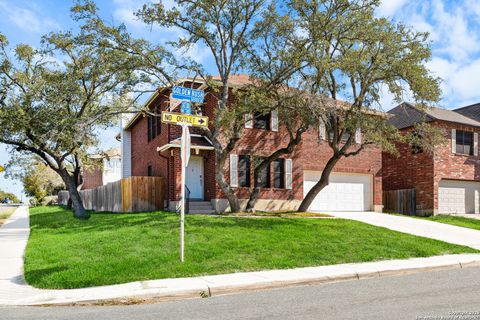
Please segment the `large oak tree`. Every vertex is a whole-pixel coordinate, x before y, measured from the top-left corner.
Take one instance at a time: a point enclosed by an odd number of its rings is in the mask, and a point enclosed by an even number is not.
[[[318,123],[331,150],[331,156],[327,162],[320,179],[307,194],[299,207],[299,211],[306,211],[316,196],[329,182],[330,174],[340,159],[357,155],[367,148],[374,146],[389,152],[395,152],[394,142],[404,139],[395,128],[388,123],[388,119],[377,112],[382,110],[381,102],[382,92],[393,95],[396,101],[400,101],[408,97],[424,107],[439,100],[440,95],[439,80],[431,75],[425,64],[431,56],[427,34],[416,31],[404,25],[375,15],[375,10],[381,2],[376,0],[295,0],[291,2],[289,14],[299,20],[302,33],[311,45],[306,58],[310,67],[302,70],[302,81],[299,86],[302,90],[319,97],[318,105],[322,112],[318,114]],[[360,140],[355,138],[358,128],[363,135]],[[426,138],[424,142],[433,141]]]
[[[61,177],[70,194],[75,217],[88,220],[89,216],[85,210],[78,190],[81,179],[82,161],[88,151],[98,143],[98,128],[105,128],[117,122],[118,115],[132,107],[132,99],[124,99],[127,93],[135,92],[138,86],[152,78],[138,67],[145,65],[143,57],[121,50],[112,49],[109,39],[104,39],[102,35],[85,24],[76,35],[69,31],[50,34],[42,38],[41,46],[37,48],[23,44],[11,48],[6,37],[0,34],[0,142],[11,146],[13,150],[21,153],[34,154]],[[119,38],[129,41],[130,37],[123,25],[111,28]],[[157,59],[155,64],[158,69],[162,55],[157,52],[151,59]],[[74,13],[78,13],[77,7],[73,8]]]

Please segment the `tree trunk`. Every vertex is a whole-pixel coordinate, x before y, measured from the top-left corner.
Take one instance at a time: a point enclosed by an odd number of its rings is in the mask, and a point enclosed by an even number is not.
[[[73,208],[74,212],[74,217],[83,220],[87,220],[90,218],[90,214],[85,210],[80,194],[75,185],[74,187],[69,187],[69,190],[70,198],[72,201]]]
[[[68,173],[66,169],[63,169],[58,171],[63,180],[69,192],[70,200],[71,201],[74,213],[74,217],[78,219],[85,220],[89,219],[90,215],[85,209],[79,192],[77,189],[77,185],[73,177]]]
[[[259,196],[260,190],[260,188],[255,187],[251,193],[250,191],[249,199],[247,203],[246,211],[249,212],[255,212],[255,210],[254,208]]]
[[[216,165],[215,174],[216,180],[220,187],[222,191],[226,196],[229,203],[232,214],[240,211],[240,206],[238,198],[235,194],[234,192],[228,184],[224,179],[224,160],[223,163],[219,163]]]
[[[339,155],[334,155],[327,163],[323,171],[320,179],[312,188],[307,194],[300,205],[297,211],[300,212],[306,212],[319,192],[329,184],[329,178],[332,171],[337,162],[339,161],[340,157]]]

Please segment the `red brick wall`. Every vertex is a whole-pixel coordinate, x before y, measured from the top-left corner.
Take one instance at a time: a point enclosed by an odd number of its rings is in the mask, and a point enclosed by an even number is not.
[[[438,187],[441,179],[468,180],[473,180],[480,181],[480,156],[474,156],[455,154],[451,152],[452,147],[451,136],[452,129],[480,133],[479,128],[470,127],[446,122],[437,122],[437,126],[443,130],[447,139],[446,144],[435,149],[434,160],[434,165],[435,173],[433,182],[434,194],[434,208],[438,209]]]
[[[153,170],[153,175],[156,176],[167,177],[167,160],[159,156],[156,148],[167,143],[168,139],[168,126],[162,125],[161,135],[159,135],[149,142],[148,139],[148,117],[140,117],[131,130],[132,146],[131,144],[132,160],[132,176],[147,176],[148,172],[148,166],[151,165]],[[152,110],[154,106],[160,105],[164,111],[167,106],[167,98],[163,96],[152,101]]]
[[[413,154],[410,145],[406,143],[397,143],[396,146],[399,153],[398,157],[394,155],[384,152],[382,160],[383,166],[383,189],[386,191],[390,190],[407,189],[416,188],[417,209],[426,210],[433,208],[433,186],[434,168],[432,156],[425,152]],[[409,133],[412,129],[403,130],[405,134]]]
[[[292,154],[284,157],[293,159],[293,190],[267,188],[260,191],[260,199],[303,200],[303,170],[322,170],[332,152],[326,142],[318,143],[318,130],[311,130],[303,135],[303,141]],[[181,136],[181,126],[162,124],[162,134],[151,142],[147,143],[147,119],[143,118],[137,121],[131,130],[132,134],[132,175],[147,175],[147,165],[152,164],[155,175],[167,177],[167,161],[158,155],[156,148],[165,144],[169,141]],[[339,172],[362,173],[374,175],[374,205],[382,205],[381,150],[372,147],[367,149],[358,155],[347,159],[342,159],[333,170]],[[234,150],[234,154],[254,154],[259,156],[268,155],[280,146],[284,146],[288,143],[288,139],[285,128],[280,125],[280,132],[275,132],[257,129],[244,129],[243,135]],[[201,151],[199,155],[205,158],[204,167],[204,194],[206,200],[224,197],[219,187],[215,181],[215,155],[213,151]],[[178,148],[173,148],[163,154],[170,159],[169,178],[169,200],[178,200],[180,193],[181,166]],[[214,111],[219,101],[213,94],[206,95],[204,112],[210,119],[210,126],[212,126]],[[241,198],[248,198],[248,188],[236,188],[237,195]],[[229,158],[225,165],[225,175],[227,182],[229,179]],[[166,98],[160,98],[152,104],[161,103],[164,111],[166,104]],[[191,128],[191,133],[196,134],[201,132],[196,128]],[[273,181],[273,172],[271,172],[271,181]],[[167,92],[162,96],[168,96]]]
[[[292,154],[281,157],[292,159],[292,190],[278,189],[270,188],[261,190],[259,199],[299,200],[303,200],[303,174],[304,170],[322,170],[333,153],[325,140],[319,143],[317,130],[311,129],[302,135],[302,141],[296,148]],[[374,205],[382,205],[381,150],[371,146],[358,155],[353,157],[341,159],[334,168],[334,172],[340,172],[372,174],[374,178]],[[254,154],[260,156],[267,156],[280,147],[287,145],[289,140],[285,128],[280,125],[279,132],[275,132],[257,129],[244,129],[243,136],[232,153],[239,154]],[[237,188],[237,195],[241,198],[248,198],[248,188]],[[225,173],[228,178],[229,175],[229,163],[227,163],[225,169]],[[217,197],[223,197],[221,192],[218,188],[217,193]],[[271,173],[270,181],[273,181],[273,169]],[[250,184],[253,185],[253,176]]]
[[[480,158],[475,156],[458,155],[451,152],[451,129],[467,131],[480,131],[475,128],[447,122],[437,121],[432,123],[443,130],[446,139],[445,144],[436,147],[433,156],[426,153],[412,154],[411,149],[407,144],[396,144],[400,154],[398,158],[389,154],[383,153],[383,186],[384,190],[392,190],[410,188],[415,188],[417,196],[417,209],[426,210],[432,210],[438,208],[438,187],[441,179],[472,180],[480,180]],[[411,128],[403,130],[405,134],[411,130]]]

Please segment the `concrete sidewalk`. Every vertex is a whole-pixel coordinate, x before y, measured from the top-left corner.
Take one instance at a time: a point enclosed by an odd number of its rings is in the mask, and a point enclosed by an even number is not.
[[[418,236],[434,239],[454,244],[468,246],[480,251],[480,231],[468,228],[460,227],[447,224],[403,216],[399,216],[382,213],[370,212],[323,212],[335,217],[354,220],[377,226],[384,227],[393,230]]]
[[[132,297],[154,297],[158,300],[166,300],[178,298],[196,298],[222,294],[253,290],[339,281],[344,280],[352,280],[391,275],[396,275],[419,271],[446,268],[462,268],[468,266],[480,265],[480,254],[466,254],[439,256],[426,258],[415,258],[404,260],[393,260],[364,263],[301,268],[205,276],[199,277],[141,281],[124,284],[80,289],[62,290],[46,290],[36,289],[25,283],[23,276],[23,257],[29,234],[29,219],[27,207],[20,207],[0,229],[0,305],[29,305],[62,304],[77,302],[120,299]]]

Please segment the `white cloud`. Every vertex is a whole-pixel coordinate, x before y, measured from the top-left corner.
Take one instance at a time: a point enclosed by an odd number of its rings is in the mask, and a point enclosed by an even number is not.
[[[120,9],[116,9],[114,13],[114,17],[126,24],[130,26],[139,27],[145,27],[145,24],[136,16],[135,15],[133,10],[126,8],[118,8]]]
[[[186,35],[185,32],[176,27],[171,27],[167,28],[156,25],[158,24],[148,25],[143,22],[134,14],[139,11],[145,3],[145,0],[113,0],[116,7],[114,11],[114,18],[124,23],[134,31],[136,35],[144,36],[153,42],[157,42],[166,45],[166,41],[174,41]],[[211,54],[210,50],[204,45],[200,43],[198,43],[191,46],[186,51],[181,53],[186,57],[192,59],[199,63],[204,63]],[[172,9],[176,3],[172,0],[163,0],[162,3],[167,9]]]
[[[10,21],[14,24],[21,29],[25,31],[39,33],[45,33],[50,31],[55,30],[60,28],[59,24],[50,18],[42,17],[42,15],[30,9],[20,7],[0,1],[0,11],[3,11]]]
[[[413,14],[410,19],[409,21],[409,25],[411,25],[416,31],[423,32],[428,32],[429,34],[429,40],[432,41],[437,41],[439,37],[438,33],[435,27],[427,21],[426,21],[424,16],[420,14]]]
[[[135,27],[145,27],[145,24],[136,17],[135,14],[138,10],[140,10],[145,2],[137,0],[113,0],[114,4],[116,5],[116,9],[114,11],[113,15],[114,17],[127,25]]]
[[[432,51],[432,60],[428,62],[427,66],[435,76],[442,78],[442,99],[439,104],[449,108],[457,107],[467,103],[480,102],[480,87],[476,79],[480,73],[480,0],[466,0],[459,2],[450,2],[446,0],[416,1],[384,0],[379,10],[382,15],[390,16],[395,20],[411,26],[418,31],[429,32]]]
[[[443,36],[436,39],[440,45],[439,51],[447,53],[452,59],[462,61],[469,57],[470,54],[479,52],[479,39],[477,34],[470,27],[467,19],[468,15],[465,8],[459,6],[454,8],[450,11],[447,11],[443,2],[437,0],[432,2],[432,18],[435,22],[435,27],[438,33]]]
[[[134,14],[142,8],[144,4],[152,3],[150,1],[140,0],[113,0],[114,4],[116,5],[116,9],[114,11],[114,17],[119,20],[126,24],[137,28],[147,26]],[[169,9],[173,7],[175,3],[173,0],[163,0],[162,3],[165,7],[165,8]]]
[[[480,86],[478,80],[480,73],[480,58],[471,63],[463,65],[456,73],[452,76],[450,85],[452,89],[452,93],[459,99],[466,100],[475,99],[480,100]]]
[[[377,13],[382,16],[391,17],[409,1],[407,0],[382,0],[381,5],[377,8]]]
[[[455,63],[453,63],[446,59],[438,57],[434,57],[432,60],[427,63],[427,67],[438,77],[442,78],[443,79],[447,79],[451,77],[458,68],[458,65]]]

